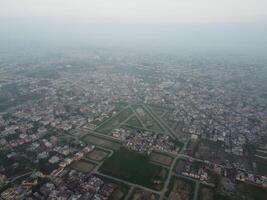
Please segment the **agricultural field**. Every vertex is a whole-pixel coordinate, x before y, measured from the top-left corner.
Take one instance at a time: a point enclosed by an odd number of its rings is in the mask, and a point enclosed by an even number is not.
[[[71,167],[73,169],[84,173],[88,173],[92,171],[94,169],[95,165],[89,162],[84,160],[79,160],[81,161],[78,161],[72,164]]]
[[[119,150],[114,153],[111,157],[107,159],[99,169],[102,173],[119,178],[137,184],[147,187],[156,189],[160,190],[167,175],[167,170],[160,166],[149,163],[149,159],[147,156],[128,150],[124,148],[120,148]]]
[[[174,158],[169,155],[157,152],[152,152],[149,157],[150,161],[161,164],[166,166],[170,166],[172,162],[173,159]]]
[[[111,149],[115,150],[120,148],[121,144],[119,142],[113,141],[99,137],[91,135],[86,135],[83,139],[86,143],[91,144],[98,146],[100,146]]]

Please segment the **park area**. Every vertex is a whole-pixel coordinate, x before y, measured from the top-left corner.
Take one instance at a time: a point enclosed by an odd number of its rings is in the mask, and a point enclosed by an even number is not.
[[[115,152],[111,157],[106,160],[100,168],[99,171],[105,174],[119,178],[129,182],[141,185],[147,187],[155,189],[160,189],[167,174],[167,170],[160,166],[149,163],[149,159],[147,156],[128,150],[124,148],[121,148]]]

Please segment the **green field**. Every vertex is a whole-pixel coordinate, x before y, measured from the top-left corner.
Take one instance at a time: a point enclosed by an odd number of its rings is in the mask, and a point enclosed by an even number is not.
[[[153,111],[153,112],[159,116],[160,116],[169,111],[171,111],[167,109],[159,106],[153,105],[148,105]]]
[[[164,131],[161,127],[147,111],[142,105],[134,105],[132,106],[136,113],[136,115],[138,115],[140,119],[143,123],[145,127],[146,128],[150,130],[152,130],[156,132],[164,132]]]
[[[266,159],[262,159],[260,158],[254,157],[253,161],[256,163],[257,172],[262,175],[267,176],[267,161]]]
[[[134,116],[130,118],[126,123],[126,125],[129,125],[130,126],[143,128],[143,126],[139,120],[136,116]]]
[[[81,139],[88,144],[91,144],[104,147],[107,148],[115,150],[120,148],[121,144],[115,141],[113,141],[92,135],[88,135],[90,134],[86,135]]]
[[[100,132],[108,134],[110,133],[112,129],[116,128],[132,114],[132,111],[128,108],[126,108],[118,113],[113,117],[110,118],[105,121],[99,126],[98,126],[96,130]]]
[[[128,104],[128,103],[120,101],[120,102],[115,103],[114,107],[115,105],[115,107],[113,111],[119,112],[120,111],[124,109]]]
[[[99,170],[103,173],[109,175],[120,178],[127,181],[147,187],[151,188],[155,188],[154,180],[159,180],[161,181],[165,179],[165,177],[161,177],[162,170],[167,170],[163,168],[163,167],[149,163],[149,158],[141,154],[128,150],[124,148],[121,148],[113,154],[110,158],[106,160]]]

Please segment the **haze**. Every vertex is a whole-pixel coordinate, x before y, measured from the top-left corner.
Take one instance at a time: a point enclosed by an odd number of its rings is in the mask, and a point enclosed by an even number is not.
[[[0,24],[1,30],[0,37],[3,44],[41,44],[88,45],[97,45],[156,46],[161,47],[165,46],[200,47],[206,48],[210,47],[248,50],[259,51],[265,51],[265,47],[267,43],[267,1],[263,0],[225,0],[221,1],[215,0],[189,0],[185,1],[171,0],[166,1],[160,0],[110,0],[106,1],[102,0],[48,0],[44,1],[40,0],[8,0],[0,2]]]

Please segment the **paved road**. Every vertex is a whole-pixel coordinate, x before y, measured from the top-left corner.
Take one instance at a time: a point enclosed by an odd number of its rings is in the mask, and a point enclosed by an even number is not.
[[[131,186],[130,190],[129,190],[127,195],[125,196],[124,200],[129,200],[132,194],[134,188],[135,187]]]
[[[136,112],[135,109],[134,110],[132,106],[130,106],[130,108],[134,114],[138,119],[139,120],[143,127],[143,128],[147,128],[140,117]]]
[[[129,182],[118,178],[116,178],[112,176],[107,175],[99,172],[95,172],[96,175],[99,175],[104,177],[107,178],[120,182],[121,182],[128,185],[135,187],[141,188],[142,189],[153,193],[160,194],[160,191],[157,191],[143,186]]]
[[[31,175],[33,172],[33,171],[29,172],[28,172],[20,175],[16,177],[12,178],[10,182],[13,182],[20,178],[24,177],[25,176]]]
[[[171,135],[170,136],[174,137],[174,138],[178,139],[176,135],[172,129],[163,121],[154,113],[152,111],[147,105],[143,104],[142,105],[144,108],[150,115],[160,126],[162,128],[167,132]]]
[[[112,120],[113,120],[113,118],[117,117],[117,116],[128,108],[130,108],[130,105],[125,106],[122,110],[121,110],[113,116],[104,121],[96,127],[96,130],[104,124]]]
[[[194,195],[193,200],[197,200],[198,199],[199,187],[200,183],[197,181],[195,185]]]
[[[180,155],[176,156],[171,165],[169,171],[167,178],[164,184],[164,186],[162,190],[160,195],[160,199],[158,200],[163,200],[165,192],[166,194],[168,187],[168,186],[172,176],[173,168],[174,168],[177,161],[179,157],[179,156]]]

